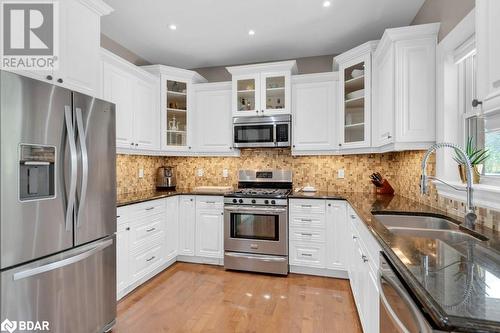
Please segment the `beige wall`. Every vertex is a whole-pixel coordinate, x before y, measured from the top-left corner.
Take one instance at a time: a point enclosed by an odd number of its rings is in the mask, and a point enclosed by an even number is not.
[[[334,55],[324,55],[322,56],[317,56],[300,58],[296,59],[299,74],[306,74],[315,73],[328,72],[332,71],[332,64]],[[219,66],[215,67],[211,67],[192,69],[194,70],[204,77],[210,82],[218,82],[229,81],[231,80],[231,76],[225,68],[227,66]]]
[[[101,34],[101,38],[100,42],[101,46],[111,52],[132,63],[139,66],[144,65],[150,65],[150,63],[146,60],[121,45],[103,34]]]
[[[415,25],[429,23],[441,22],[440,33],[439,31],[438,40],[440,41],[470,12],[475,6],[475,0],[426,0],[410,25]]]

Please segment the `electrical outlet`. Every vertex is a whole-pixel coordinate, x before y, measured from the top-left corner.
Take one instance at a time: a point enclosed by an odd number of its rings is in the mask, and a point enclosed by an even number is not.
[[[139,168],[138,176],[139,178],[143,178],[144,176],[144,170],[143,168]]]
[[[338,179],[344,179],[345,177],[345,170],[343,169],[339,169],[338,172]]]
[[[224,178],[225,178],[229,177],[229,173],[228,169],[223,169],[223,170],[222,174]]]
[[[197,168],[197,176],[199,177],[203,177],[204,175],[204,170],[203,168],[199,168],[198,170]]]

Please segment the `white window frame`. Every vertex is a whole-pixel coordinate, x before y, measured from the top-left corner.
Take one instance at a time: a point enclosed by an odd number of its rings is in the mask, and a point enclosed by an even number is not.
[[[437,84],[436,113],[436,142],[450,142],[464,146],[465,118],[473,115],[473,111],[465,115],[458,111],[464,108],[463,102],[464,98],[460,98],[459,78],[456,64],[469,55],[474,50],[475,20],[475,10],[472,10],[438,45],[436,50],[437,64],[436,80]],[[500,210],[500,177],[492,176],[482,176],[482,184],[473,184],[473,201],[476,206]],[[465,185],[460,181],[456,162],[453,160],[454,152],[449,149],[441,149],[436,152],[436,176],[461,189],[465,189]],[[438,193],[441,196],[464,202],[466,201],[466,195],[464,191],[457,191],[438,182],[435,182]]]

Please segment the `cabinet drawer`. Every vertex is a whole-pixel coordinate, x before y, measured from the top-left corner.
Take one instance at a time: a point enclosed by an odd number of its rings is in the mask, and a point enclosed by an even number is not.
[[[313,267],[320,267],[324,268],[326,265],[326,245],[319,243],[308,243],[292,241],[291,240],[290,245],[289,258],[290,264]]]
[[[305,215],[312,214],[324,214],[326,210],[325,207],[325,200],[305,199],[293,199],[289,201],[290,205],[290,213],[305,214]]]
[[[196,209],[211,210],[211,209],[218,210],[223,209],[223,197],[217,196],[196,196]]]
[[[131,246],[135,247],[144,242],[149,242],[153,238],[159,234],[163,233],[164,225],[164,217],[159,215],[158,217],[145,223],[136,224],[131,227],[131,232],[130,236]]]
[[[325,227],[325,216],[323,215],[293,215],[291,216],[290,217],[290,227],[295,227],[309,229],[313,228],[317,228],[324,229]]]
[[[289,234],[290,240],[292,240],[304,242],[326,242],[326,234],[325,230],[319,229],[292,228],[290,228]]]
[[[132,276],[132,280],[135,281],[139,279],[160,265],[161,265],[163,254],[163,244],[157,244],[157,245],[147,250],[134,254],[131,258]]]

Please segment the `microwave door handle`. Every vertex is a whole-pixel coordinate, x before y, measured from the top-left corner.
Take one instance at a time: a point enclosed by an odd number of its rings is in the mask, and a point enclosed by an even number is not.
[[[401,288],[393,279],[386,276],[382,273],[380,276],[381,287],[380,288],[380,297],[384,305],[392,319],[403,333],[411,333],[400,320],[387,299],[383,290],[382,284],[386,284],[390,286],[398,295],[405,304],[410,308],[412,316],[413,316],[421,333],[430,333],[431,331],[425,321],[419,310],[413,303],[406,291]]]
[[[273,125],[273,141],[276,146],[277,144],[277,135],[276,130],[277,132],[277,126],[275,122]]]

